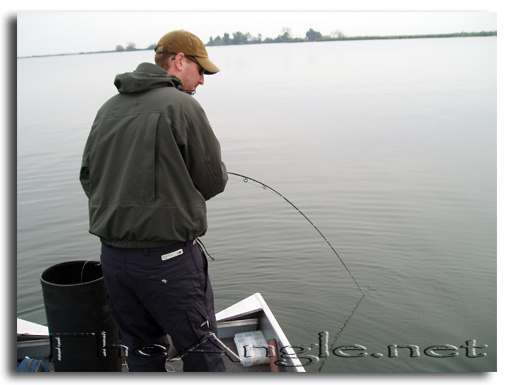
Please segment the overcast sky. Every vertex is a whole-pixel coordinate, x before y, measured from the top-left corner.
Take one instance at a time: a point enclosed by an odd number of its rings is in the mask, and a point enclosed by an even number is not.
[[[448,8],[436,2],[433,8],[422,8],[433,12],[424,12],[408,7],[400,8],[402,2],[388,1],[387,4],[399,4],[386,9],[382,7],[361,7],[356,9],[340,7],[328,12],[318,9],[303,10],[297,7],[294,11],[286,10],[276,7],[267,7],[278,11],[247,11],[241,12],[231,11],[229,6],[221,7],[217,10],[204,12],[192,11],[133,11],[125,7],[130,12],[108,11],[79,11],[65,12],[56,7],[45,10],[38,7],[36,12],[22,7],[17,15],[17,57],[25,56],[113,50],[119,45],[125,46],[131,42],[138,48],[144,48],[156,43],[161,36],[174,29],[185,29],[197,35],[202,41],[207,42],[210,37],[223,36],[224,33],[243,32],[256,36],[260,33],[264,37],[274,38],[283,33],[284,28],[288,28],[293,37],[304,37],[310,27],[326,36],[335,31],[340,31],[348,36],[381,35],[401,35],[488,31],[497,30],[497,14],[494,9],[486,6],[479,7],[472,1],[465,7],[451,7],[452,1],[443,2]],[[358,4],[376,3],[363,1]],[[343,1],[335,4],[347,4]]]

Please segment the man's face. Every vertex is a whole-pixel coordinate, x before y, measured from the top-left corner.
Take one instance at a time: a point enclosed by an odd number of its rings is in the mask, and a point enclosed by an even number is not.
[[[183,87],[183,91],[189,93],[194,93],[198,85],[204,85],[204,70],[193,57],[188,56],[184,56],[183,61],[183,70],[180,77]]]

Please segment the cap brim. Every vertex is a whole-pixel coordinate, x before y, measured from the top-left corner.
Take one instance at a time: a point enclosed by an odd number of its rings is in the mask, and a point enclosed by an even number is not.
[[[220,70],[213,62],[206,58],[196,57],[195,58],[203,69],[205,70],[205,74],[207,75],[211,75],[216,73],[220,71]]]

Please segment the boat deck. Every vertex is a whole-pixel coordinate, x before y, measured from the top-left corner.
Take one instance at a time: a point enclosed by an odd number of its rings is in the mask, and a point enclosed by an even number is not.
[[[217,338],[222,346],[222,356],[225,362],[226,372],[267,372],[271,371],[269,363],[260,365],[244,366],[236,355],[238,351],[233,337],[238,333],[248,333],[252,339],[255,331],[260,330],[261,337],[254,340],[250,339],[248,345],[256,347],[264,347],[267,342],[275,345],[276,353],[280,352],[281,362],[285,364],[278,369],[283,371],[306,372],[271,311],[260,294],[255,294],[235,304],[216,314],[217,324]],[[17,332],[18,346],[17,353],[19,362],[24,356],[44,358],[51,372],[55,369],[51,359],[50,343],[48,327],[30,322],[18,319]],[[179,359],[173,359],[178,356],[170,338],[171,347],[166,368],[170,372],[183,372],[183,362]],[[257,363],[264,361],[262,355],[257,354],[249,360]],[[125,372],[130,371],[123,356],[121,370]],[[242,358],[247,363],[249,355]],[[75,365],[72,370],[74,371],[81,366]],[[83,366],[89,370],[92,366]],[[238,345],[242,340],[238,338]],[[243,340],[245,344],[248,340]]]
[[[256,365],[252,366],[245,367],[238,361],[227,354],[223,354],[223,358],[225,363],[227,373],[228,372],[238,372],[242,373],[251,372],[269,372],[270,370],[269,364]],[[183,372],[183,363],[180,359],[167,362],[166,367],[169,372]],[[234,352],[238,352],[233,338],[222,338],[221,341],[230,349]],[[124,370],[126,370],[126,365],[123,365]],[[171,358],[173,356],[170,354]]]

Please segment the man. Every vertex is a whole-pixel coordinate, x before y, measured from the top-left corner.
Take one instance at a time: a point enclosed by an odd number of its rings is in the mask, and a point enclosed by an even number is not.
[[[165,371],[166,353],[169,348],[168,333],[183,362],[185,371],[225,371],[222,357],[210,333],[216,333],[212,290],[207,271],[207,260],[196,239],[207,232],[206,201],[223,191],[228,179],[219,144],[199,103],[191,96],[204,81],[204,76],[218,72],[219,68],[210,61],[205,47],[198,37],[184,30],[167,33],[156,46],[155,64],[141,63],[135,71],[116,76],[115,83],[119,93],[106,102],[98,112],[85,147],[80,175],[80,181],[89,200],[90,232],[101,239],[101,260],[105,283],[114,317],[120,330],[122,342],[128,355],[129,371]]]

